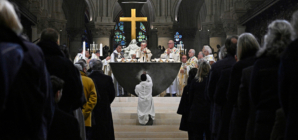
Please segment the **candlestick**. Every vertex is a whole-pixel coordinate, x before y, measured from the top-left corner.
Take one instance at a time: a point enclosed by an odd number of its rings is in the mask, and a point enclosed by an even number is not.
[[[83,57],[85,60],[85,55],[86,51],[85,53],[86,50],[85,41],[83,41]]]
[[[136,58],[139,58],[140,56],[139,51],[136,51]]]
[[[100,43],[100,56],[103,56],[103,52],[102,43]]]

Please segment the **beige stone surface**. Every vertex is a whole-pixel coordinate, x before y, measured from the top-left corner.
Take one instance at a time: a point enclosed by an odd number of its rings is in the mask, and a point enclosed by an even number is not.
[[[179,129],[180,122],[181,116],[176,113],[181,99],[180,97],[153,97],[155,108],[156,114],[153,126],[148,126],[140,125],[137,118],[137,107],[138,97],[117,97],[111,106],[112,109],[115,134],[116,140],[187,140],[187,132],[181,131]]]

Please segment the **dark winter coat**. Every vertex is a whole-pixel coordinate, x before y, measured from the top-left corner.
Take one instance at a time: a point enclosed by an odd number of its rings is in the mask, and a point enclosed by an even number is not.
[[[278,72],[279,64],[280,60],[274,57],[262,57],[257,60],[255,64],[252,72],[250,89],[251,91],[251,97],[255,107],[256,107],[256,117],[255,138],[256,140],[260,139],[264,140],[265,139],[270,139],[270,136],[275,119],[276,111],[280,106],[278,95]]]
[[[184,131],[188,131],[188,120],[190,107],[189,102],[189,87],[190,86],[186,85],[183,90],[183,92],[180,102],[177,113],[178,114],[182,115],[179,129],[180,130]]]
[[[229,131],[230,135],[230,140],[244,140],[245,138],[245,129],[247,121],[247,117],[248,113],[247,112],[239,111],[238,108],[238,102],[237,104],[239,88],[241,83],[242,71],[243,69],[252,65],[253,65],[256,59],[254,57],[250,57],[243,60],[241,60],[235,64],[232,68],[230,79],[229,86],[227,94],[227,101],[231,103],[234,106],[231,118],[230,129]]]
[[[94,130],[93,136],[94,140],[102,140],[100,139],[109,140],[113,140],[115,139],[114,134],[113,122],[111,108],[111,104],[115,98],[115,91],[113,82],[111,77],[103,74],[101,71],[92,71],[90,75],[89,76],[93,81],[95,85],[97,94],[99,98],[97,98],[97,104],[93,110],[93,115],[95,119],[95,124],[93,127],[93,132]]]
[[[208,78],[204,77],[202,82],[198,82],[197,83],[198,79],[193,79],[190,86],[189,91],[189,101],[190,109],[188,122],[198,123],[203,123],[208,124],[210,121],[210,103],[207,101],[204,93],[207,81],[207,79]]]
[[[15,78],[9,80],[12,80],[6,95],[6,99],[4,105],[5,107],[3,111],[1,111],[0,118],[0,131],[1,139],[21,139],[25,140],[30,139],[46,139],[48,129],[52,120],[54,112],[54,103],[49,75],[45,65],[44,55],[38,46],[25,40],[18,36],[12,31],[6,28],[2,27],[0,29],[0,43],[12,43],[17,44],[21,46],[23,50],[23,60],[19,70],[16,66],[14,70],[18,69],[15,74]],[[6,66],[11,69],[12,64],[8,64],[4,65],[2,61],[1,64],[2,66]],[[16,54],[11,56],[13,60],[18,54]],[[10,61],[6,61],[5,63]]]
[[[281,59],[281,61],[279,69],[279,95],[281,104],[284,111],[287,119],[286,124],[285,140],[289,140],[296,139],[298,136],[298,126],[297,128],[298,120],[298,112],[297,114],[298,106],[298,95],[297,93],[298,77],[297,73],[298,69],[298,60],[297,56],[298,50],[298,39],[297,39],[291,43],[287,48],[284,53]]]
[[[250,90],[249,92],[251,74],[253,67],[254,66],[251,66],[244,69],[243,68],[242,75],[241,84],[240,84],[238,96],[238,107],[239,111],[243,112],[243,114],[247,114],[247,117],[243,118],[243,120],[247,119],[246,122],[246,130],[245,139],[248,140],[253,140],[254,130],[255,125],[255,121],[256,111],[253,103],[250,97]]]
[[[54,42],[48,41],[43,41],[45,42],[40,42],[37,44],[42,50],[44,52],[46,63],[47,68],[50,74],[50,75],[54,75],[60,78],[65,82],[63,90],[63,95],[58,105],[60,109],[68,113],[73,114],[73,111],[80,107],[82,107],[86,100],[83,92],[83,88],[81,80],[79,71],[77,69],[69,59],[65,58],[58,45]]]

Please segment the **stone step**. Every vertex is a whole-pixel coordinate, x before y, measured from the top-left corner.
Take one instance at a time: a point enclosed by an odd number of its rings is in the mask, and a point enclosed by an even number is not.
[[[116,140],[188,140],[188,138],[116,138]]]
[[[137,113],[113,113],[113,120],[120,119],[138,119]],[[181,115],[174,113],[156,113],[155,115],[155,119],[179,119],[179,120],[181,119]]]
[[[148,132],[144,133],[132,132],[116,132],[115,134],[115,138],[186,138],[188,137],[187,132],[179,131],[181,132]]]
[[[137,107],[138,105],[138,103],[136,102],[115,102],[110,106],[113,107]],[[157,107],[175,107],[179,106],[179,102],[154,102],[154,106]]]
[[[137,125],[133,126],[129,125],[115,125],[114,128],[115,132],[145,132],[180,132],[179,127],[179,125],[168,125],[150,126]]]
[[[168,102],[172,103],[177,102],[179,103],[181,99],[181,97],[153,97],[154,102]],[[113,102],[113,103],[118,102],[138,102],[138,97],[116,97]]]
[[[180,125],[180,123],[181,119],[166,119],[162,120],[160,119],[156,119],[153,124],[154,126],[163,125]],[[114,127],[116,125],[132,125],[130,126],[140,125],[137,119],[115,119],[117,120],[113,120]]]
[[[113,107],[111,108],[112,112],[113,113],[137,113],[137,107]],[[155,107],[155,113],[176,113],[178,109],[177,105],[176,107]]]

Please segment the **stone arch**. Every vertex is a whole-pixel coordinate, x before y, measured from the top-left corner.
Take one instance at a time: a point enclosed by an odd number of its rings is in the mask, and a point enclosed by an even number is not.
[[[89,15],[90,17],[89,21],[93,21],[95,18],[95,6],[92,0],[85,0],[87,7],[89,11]]]
[[[175,8],[173,8],[173,12],[172,10],[174,21],[177,22],[178,20],[178,16],[180,4],[181,4],[182,0],[176,0],[174,6],[175,4]]]

